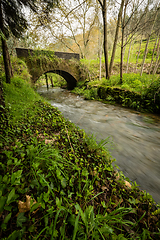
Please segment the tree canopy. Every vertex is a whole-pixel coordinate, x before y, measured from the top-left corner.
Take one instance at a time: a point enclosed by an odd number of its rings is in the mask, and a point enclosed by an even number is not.
[[[6,37],[8,37],[10,32],[16,37],[20,37],[21,35],[27,27],[28,25],[27,21],[24,14],[24,9],[25,7],[30,9],[35,12],[38,10],[38,5],[39,0],[1,0],[0,2],[2,11],[3,25],[3,27],[1,24],[1,30]],[[58,0],[44,0],[40,2],[42,2],[44,3],[46,14],[49,9],[54,7],[54,4],[58,2]]]
[[[43,5],[44,3],[44,9],[43,7],[45,13],[48,14],[49,10],[55,6],[53,5],[59,1],[57,0],[41,0],[43,1],[37,0],[0,0],[0,32],[2,44],[3,56],[5,68],[6,80],[9,84],[11,76],[13,76],[7,45],[6,40],[10,35],[10,32],[14,36],[18,38],[22,35],[23,32],[27,29],[28,25],[24,12],[26,7],[36,12],[38,11],[38,4],[40,1]]]

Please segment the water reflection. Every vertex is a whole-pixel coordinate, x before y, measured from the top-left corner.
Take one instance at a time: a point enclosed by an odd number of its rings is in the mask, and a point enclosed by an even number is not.
[[[86,101],[81,97],[73,94],[66,90],[55,88],[47,91],[45,87],[41,87],[37,91],[46,98],[47,98],[50,103],[61,111],[65,118],[67,118],[82,128],[88,133],[94,133],[94,134],[98,140],[105,139],[110,136],[110,141],[114,143],[108,146],[108,147],[113,157],[117,159],[116,163],[127,177],[139,184],[141,189],[144,189],[150,193],[156,201],[160,202],[160,118],[157,116],[149,114],[140,114],[139,112],[133,111],[116,106],[106,104],[96,101]]]

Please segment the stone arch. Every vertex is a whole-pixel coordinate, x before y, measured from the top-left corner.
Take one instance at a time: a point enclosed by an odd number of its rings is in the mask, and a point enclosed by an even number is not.
[[[61,76],[66,80],[67,84],[67,89],[69,90],[73,90],[77,85],[77,81],[71,74],[66,71],[62,70],[51,70],[44,73],[55,73]]]
[[[83,67],[82,69],[80,62],[79,61],[79,54],[73,53],[58,52],[39,50],[26,49],[20,48],[16,48],[17,57],[22,59],[26,62],[29,72],[31,76],[31,80],[33,84],[38,80],[41,75],[46,73],[48,72],[52,72],[57,74],[61,76],[66,80],[68,89],[71,90],[75,87],[76,87],[78,81],[85,81],[88,77],[88,70]]]

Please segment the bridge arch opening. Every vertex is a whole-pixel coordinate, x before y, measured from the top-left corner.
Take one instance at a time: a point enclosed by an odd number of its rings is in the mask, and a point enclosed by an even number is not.
[[[73,90],[77,85],[77,81],[76,80],[72,75],[65,71],[59,70],[50,70],[52,71],[48,71],[44,73],[40,76],[36,82],[38,83],[40,80],[40,82],[45,84],[45,78],[46,80],[45,76],[47,73],[47,79],[50,86],[51,83],[51,87],[53,83],[53,87],[56,86],[61,87],[65,87],[69,90]]]
[[[52,70],[45,73],[55,73],[59,75],[65,79],[67,83],[67,88],[68,90],[72,90],[77,86],[77,82],[75,78],[69,73],[65,71],[61,70]]]
[[[73,90],[77,85],[77,80],[69,73],[65,71],[59,70],[49,70],[51,71],[44,72],[38,79],[42,78],[43,80],[46,73],[48,77],[47,77],[49,82],[53,81],[52,80],[52,78],[56,78],[56,81],[60,81],[60,86],[66,86],[68,90]],[[59,75],[59,79],[58,80],[57,75]],[[53,85],[54,87],[54,84]]]

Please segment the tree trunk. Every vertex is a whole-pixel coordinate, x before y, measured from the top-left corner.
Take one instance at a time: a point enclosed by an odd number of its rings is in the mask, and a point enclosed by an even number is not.
[[[124,49],[124,36],[125,24],[126,10],[128,2],[128,0],[125,5],[124,11],[124,15],[122,23],[122,33],[121,48],[121,54],[120,69],[120,84],[122,84],[123,76],[123,63]]]
[[[2,46],[3,58],[5,70],[6,79],[6,83],[10,83],[11,81],[11,74],[9,60],[9,55],[7,45],[6,40],[5,40],[2,38],[1,37],[2,42]]]
[[[139,49],[136,62],[136,71],[137,73],[137,69],[138,61],[139,57],[141,48],[143,36],[143,34],[142,34],[140,43],[139,48]]]
[[[109,77],[109,71],[108,56],[108,49],[107,34],[107,9],[106,0],[103,0],[103,4],[102,11],[103,18],[104,32],[104,49],[105,65],[106,75],[106,79],[109,79],[110,75]]]
[[[50,79],[52,87],[53,88],[54,87],[53,82],[52,76],[51,75]]]
[[[11,82],[11,78],[13,75],[13,71],[10,69],[12,69],[11,67],[10,56],[8,50],[7,43],[4,37],[3,36],[1,37],[2,47],[3,58],[5,70],[6,80],[6,82],[9,83]],[[3,15],[1,1],[0,2],[0,29],[2,32],[5,37],[4,29],[3,20]]]
[[[132,42],[133,38],[132,37],[130,44],[128,52],[127,63],[126,70],[126,74],[128,71],[129,59],[131,50]]]
[[[149,75],[152,69],[153,61],[156,48],[156,44],[157,46],[157,55],[158,53],[159,46],[160,42],[160,38],[159,35],[160,31],[159,33],[158,31],[157,39],[156,39],[153,51],[151,63],[149,71]],[[158,45],[157,43],[158,40]],[[159,37],[159,41],[158,39]]]
[[[48,81],[48,77],[46,72],[45,74],[46,82],[47,87],[47,91],[49,88]]]
[[[122,14],[124,3],[125,0],[122,0],[121,3],[121,4],[118,16],[117,24],[116,29],[114,42],[113,46],[111,59],[109,69],[109,73],[111,76],[114,61],[116,49],[118,39],[118,35],[120,26],[120,23],[122,18]]]
[[[101,59],[102,53],[101,55],[101,50],[100,48],[100,52],[99,55],[100,53],[99,58],[99,80],[101,80],[101,69],[102,63]]]
[[[98,51],[99,65],[99,80],[101,80],[101,69],[102,63],[101,58],[102,60],[102,35],[101,28],[99,20],[99,17],[98,20]]]
[[[151,34],[150,36],[149,34],[147,41],[144,54],[142,63],[140,76],[142,76],[144,65],[147,54],[148,46]]]
[[[124,44],[123,46],[124,42],[124,37],[123,28],[122,30],[122,36],[121,49],[121,55],[120,68],[120,84],[122,84],[123,74],[123,58]]]
[[[156,74],[156,70],[157,71],[160,60],[159,61],[160,51],[159,43],[157,47],[157,51],[156,62],[153,70],[153,74]]]
[[[141,72],[140,75],[142,76],[144,65],[147,54],[148,46],[150,38],[152,34],[152,30],[154,26],[156,18],[157,18],[158,10],[160,9],[157,9],[154,19],[153,23],[150,30],[147,41],[144,54],[141,68]]]
[[[160,58],[158,62],[157,60],[154,68],[153,73],[154,74],[156,74],[158,67],[160,63]],[[160,55],[160,54],[159,53],[159,55]]]

